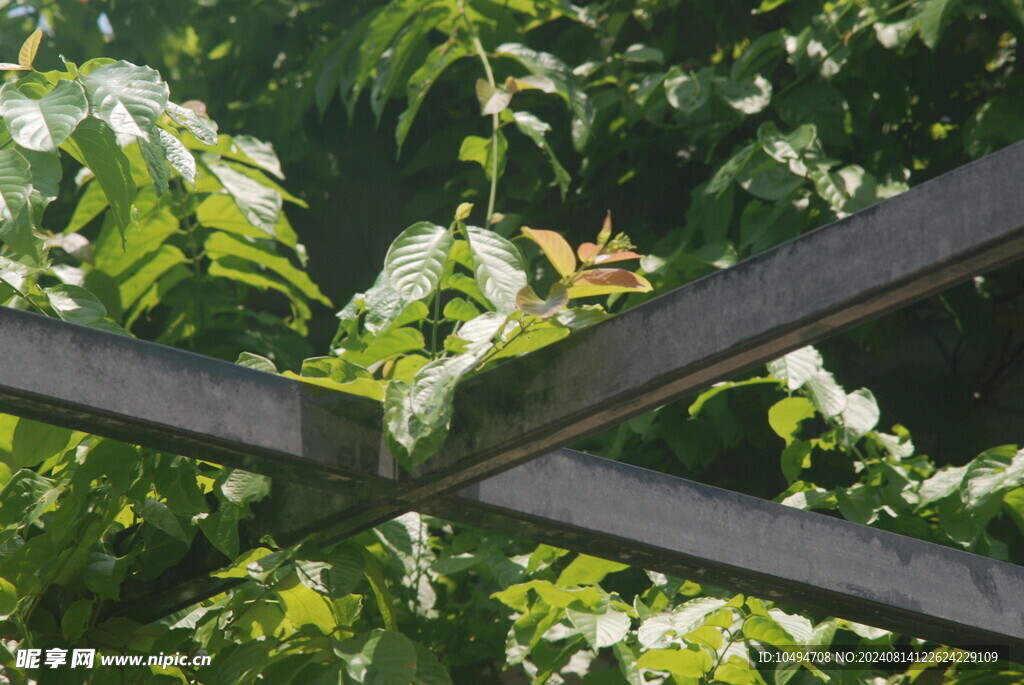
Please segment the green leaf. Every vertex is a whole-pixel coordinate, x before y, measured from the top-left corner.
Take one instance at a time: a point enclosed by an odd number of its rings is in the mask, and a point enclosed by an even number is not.
[[[954,3],[950,0],[926,0],[922,5],[918,14],[920,21],[919,34],[922,40],[930,49],[934,50],[949,21],[950,10]]]
[[[469,247],[473,260],[476,279],[483,293],[499,313],[509,313],[516,310],[516,295],[526,284],[526,275],[523,260],[518,250],[511,242],[491,231],[472,226],[466,226],[469,239]]]
[[[167,114],[173,121],[189,130],[201,143],[211,146],[217,145],[218,137],[215,125],[209,118],[200,115],[193,110],[168,101],[165,106]]]
[[[610,646],[624,639],[630,628],[630,618],[624,613],[611,609],[601,613],[593,613],[575,610],[570,606],[566,611],[566,616],[572,624],[584,637],[589,645],[595,650]]]
[[[223,163],[214,163],[207,165],[229,193],[239,209],[248,221],[271,237],[275,236],[275,226],[282,209],[283,198],[280,193],[254,180],[245,174]]]
[[[19,50],[18,59],[19,66],[25,69],[31,69],[39,47],[43,34],[43,29],[36,29],[24,42]]]
[[[242,366],[269,373],[276,374],[278,373],[276,366],[270,359],[250,352],[241,352],[235,363]]]
[[[0,238],[13,249],[26,255],[38,255],[42,242],[34,236],[27,207],[32,187],[32,178],[29,163],[21,153],[14,149],[0,150]]]
[[[445,305],[443,312],[444,318],[452,320],[466,322],[475,318],[482,313],[473,305],[462,298],[457,297],[448,301]]]
[[[229,559],[234,559],[239,555],[239,548],[238,522],[242,512],[239,506],[224,502],[218,510],[211,514],[201,513],[192,518],[210,542]]]
[[[570,335],[570,330],[564,326],[547,323],[543,325],[536,326],[524,333],[517,335],[513,338],[496,353],[489,357],[489,361],[517,356],[529,353],[558,341]]]
[[[791,392],[800,388],[812,377],[822,369],[822,359],[816,348],[809,346],[797,350],[767,364],[768,372],[776,378],[787,382],[787,387]]]
[[[803,421],[814,417],[816,413],[814,405],[808,399],[801,397],[789,397],[781,400],[770,408],[768,414],[768,422],[775,433],[784,439],[788,445],[792,442]]]
[[[89,554],[88,561],[82,573],[82,579],[87,589],[104,598],[115,600],[119,599],[120,586],[124,579],[129,565],[127,558],[120,558],[104,553],[94,552]]]
[[[570,564],[564,568],[558,577],[556,584],[564,587],[568,586],[591,585],[599,583],[609,574],[628,569],[628,565],[579,553]]]
[[[851,445],[877,426],[880,416],[880,411],[876,400],[872,392],[866,388],[862,388],[847,395],[846,406],[841,415],[844,430],[843,437],[845,444]]]
[[[403,145],[408,133],[422,103],[427,94],[441,74],[453,63],[463,57],[472,54],[472,50],[462,42],[451,43],[445,42],[433,48],[421,65],[410,77],[407,83],[406,89],[408,105],[405,111],[400,115],[396,129],[396,140],[400,150]]]
[[[707,103],[712,91],[712,85],[709,70],[702,70],[697,74],[683,72],[680,67],[674,66],[667,73],[664,80],[664,85],[666,98],[671,106],[688,115],[698,110]]]
[[[547,90],[550,83],[550,89],[562,96],[569,105],[573,113],[571,129],[574,148],[580,153],[589,141],[594,122],[595,112],[594,106],[582,88],[577,84],[576,77],[568,66],[557,57],[549,53],[535,51],[523,45],[514,43],[501,44],[496,50],[499,55],[511,57],[515,59],[534,75],[543,79],[547,82],[542,89]]]
[[[280,276],[303,295],[330,307],[330,302],[305,272],[297,268],[287,259],[277,254],[270,246],[263,243],[249,241],[224,232],[214,232],[206,239],[205,248],[210,258],[215,260],[233,256],[266,267]]]
[[[485,116],[499,113],[508,107],[514,94],[503,88],[492,85],[485,79],[477,79],[475,86],[475,90],[478,101],[481,107],[481,114]]]
[[[454,242],[451,233],[443,227],[427,222],[419,222],[405,229],[392,243],[385,259],[385,272],[392,286],[404,297],[409,300],[420,300],[432,293],[438,286],[448,254]]]
[[[61,635],[67,642],[73,642],[79,639],[85,632],[92,618],[95,602],[88,599],[80,599],[75,601],[65,610],[61,619]]]
[[[280,162],[272,143],[262,141],[250,135],[235,135],[230,137],[225,136],[220,142],[217,149],[225,157],[244,162],[270,173],[280,179],[284,179]]]
[[[44,289],[51,307],[55,310],[60,318],[69,322],[93,327],[108,331],[125,335],[127,334],[123,329],[107,317],[107,311],[102,302],[92,293],[84,288],[77,286],[63,284]]]
[[[0,113],[15,143],[27,149],[43,152],[52,152],[71,135],[77,126],[87,115],[87,101],[82,87],[75,81],[60,80],[52,90],[40,99],[31,98],[16,90],[16,82],[10,82],[0,90]]]
[[[809,459],[812,447],[811,443],[806,441],[787,438],[787,446],[784,450],[780,458],[781,469],[788,483],[792,483],[798,479],[802,470],[811,466],[810,459]]]
[[[168,151],[163,144],[163,139],[160,133],[167,133],[160,129],[158,135],[150,135],[149,139],[139,138],[137,142],[148,173],[153,182],[154,193],[159,196],[167,191],[170,177],[170,170],[167,164]]]
[[[194,186],[197,170],[195,158],[192,154],[176,136],[159,127],[157,131],[159,140],[163,147],[167,162],[189,183]]]
[[[726,683],[730,685],[766,685],[765,681],[757,670],[755,670],[749,662],[738,656],[732,655],[725,662],[720,664],[714,671],[714,682]],[[788,0],[773,0],[774,5],[782,4]],[[768,0],[762,3],[762,7],[767,4]],[[782,684],[776,679],[776,683]]]
[[[551,130],[550,125],[528,112],[514,112],[513,115],[516,126],[519,131],[530,138],[547,156],[555,176],[556,181],[559,187],[563,201],[571,181],[571,176],[558,160],[546,138],[546,133]]]
[[[80,78],[88,96],[92,115],[105,122],[123,144],[135,138],[147,139],[159,116],[163,113],[168,101],[168,87],[156,70],[122,61],[100,66],[87,74],[83,73]]]
[[[220,491],[228,501],[238,504],[244,504],[256,502],[261,500],[270,494],[270,479],[265,476],[237,469],[231,469],[220,484]]]
[[[69,429],[30,420],[26,418],[20,418],[15,427],[12,440],[12,456],[15,464],[20,467],[30,467],[35,466],[67,449],[73,431]]]
[[[492,138],[483,138],[479,136],[471,135],[463,140],[457,157],[461,161],[477,162],[482,168],[488,181],[493,179],[495,146]],[[508,144],[504,134],[497,131],[497,174],[500,179],[506,166]]]
[[[414,682],[417,669],[417,653],[414,644],[403,635],[396,632],[375,629],[371,632],[344,641],[335,649],[335,653],[345,662],[347,674],[356,682],[377,685],[409,685]]]
[[[301,583],[296,575],[291,575],[275,587],[275,592],[280,600],[285,613],[285,617],[297,628],[309,625],[319,628],[324,635],[330,635],[335,626],[335,622],[328,602],[325,597]]]
[[[19,598],[17,589],[11,582],[0,576],[0,620],[6,620],[8,616],[16,610]]]
[[[192,535],[186,532],[174,514],[165,503],[153,499],[147,498],[139,505],[134,508],[136,515],[143,519],[146,524],[165,533],[170,536],[187,544],[191,542]]]
[[[772,83],[759,74],[738,81],[730,80],[718,83],[716,91],[730,106],[746,115],[753,115],[765,109],[771,101],[772,91]]]
[[[637,659],[637,667],[668,672],[680,678],[701,678],[713,667],[714,662],[710,654],[704,649],[697,648],[693,649],[652,649],[645,652]]]
[[[132,203],[135,197],[136,185],[132,176],[130,162],[118,145],[111,130],[101,122],[88,117],[75,130],[70,140],[64,144],[73,143],[68,151],[92,171],[107,197],[111,209],[111,213],[123,239],[127,229],[132,223]]]
[[[961,498],[967,510],[978,510],[996,496],[1021,484],[1024,480],[1024,450],[1017,451],[1015,446],[1009,445],[986,450],[968,464],[960,489]]]
[[[820,371],[806,381],[806,388],[815,406],[827,419],[841,414],[847,406],[847,396],[844,390],[834,379],[830,372]]]
[[[743,624],[742,632],[745,637],[777,647],[792,647],[796,642],[793,637],[775,620],[769,617],[753,615],[747,617]]]

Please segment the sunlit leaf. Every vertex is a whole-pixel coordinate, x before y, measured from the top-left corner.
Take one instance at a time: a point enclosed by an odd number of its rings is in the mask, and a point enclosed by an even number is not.
[[[534,229],[523,226],[520,231],[528,238],[540,246],[542,250],[556,270],[562,277],[572,275],[576,269],[576,258],[570,245],[561,235],[553,231]]]
[[[176,123],[187,128],[202,144],[214,146],[219,142],[217,132],[211,120],[200,115],[192,109],[178,105],[169,101],[165,105],[168,116]]]
[[[650,292],[653,288],[649,282],[644,277],[622,269],[599,268],[585,271],[577,275],[568,290],[570,298],[583,297],[621,292]]]
[[[23,69],[31,69],[33,65],[42,37],[43,33],[42,29],[36,29],[24,42],[19,50],[18,63]]]
[[[15,82],[8,83],[0,92],[0,113],[14,141],[26,149],[47,152],[53,151],[72,134],[76,127],[87,116],[88,108],[85,92],[76,81],[60,80],[52,90],[40,99],[33,99],[17,90]]]
[[[468,225],[469,247],[473,261],[476,280],[483,293],[494,305],[498,312],[507,313],[515,310],[517,302],[517,294],[526,284],[526,274],[522,258],[517,248],[510,242],[495,232]]]
[[[158,72],[148,67],[142,67],[123,61],[101,66],[87,74],[83,73],[80,77],[88,95],[92,114],[106,123],[118,138],[119,142],[126,142],[136,137],[148,139],[149,134],[168,102],[168,88]]]
[[[445,261],[454,242],[451,233],[443,227],[427,222],[419,222],[404,230],[393,242],[385,259],[385,271],[392,286],[405,297],[410,300],[418,300],[424,298],[437,288],[442,274]]]

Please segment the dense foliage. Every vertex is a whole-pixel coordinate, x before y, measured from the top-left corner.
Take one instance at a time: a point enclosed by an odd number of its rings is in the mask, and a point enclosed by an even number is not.
[[[580,7],[564,0],[404,0],[365,2],[36,0],[6,4],[0,28],[13,71],[0,94],[0,302],[15,307],[174,345],[384,401],[390,447],[408,467],[426,460],[444,438],[457,381],[465,375],[559,339],[656,293],[708,274],[1021,138],[1018,37],[1024,26],[1021,0],[765,1],[607,0]],[[340,545],[244,546],[237,528],[273,490],[267,478],[4,415],[0,435],[0,677],[19,684],[31,676],[13,665],[17,648],[95,647],[105,654],[210,653],[210,666],[46,671],[47,682],[264,682],[471,683],[508,681],[610,683],[886,681],[1021,682],[1023,673],[900,673],[750,668],[759,651],[791,645],[886,644],[913,639],[663,575],[410,513]],[[1001,443],[1021,440],[1024,280],[1014,265],[821,346],[799,350],[757,372],[630,421],[583,446],[601,454],[1013,562],[1024,563],[1024,452]],[[232,590],[149,626],[116,614],[123,583],[156,579],[204,538],[222,555],[218,577],[248,580]],[[336,320],[307,269],[343,307]]]

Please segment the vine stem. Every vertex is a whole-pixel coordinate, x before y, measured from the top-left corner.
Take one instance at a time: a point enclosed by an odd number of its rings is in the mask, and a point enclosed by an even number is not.
[[[499,153],[499,133],[500,123],[498,114],[494,112],[491,116],[492,122],[492,134],[491,138],[492,154],[491,180],[486,218],[485,228],[489,228],[494,214],[498,179]],[[485,50],[474,27],[467,16],[464,3],[460,0],[459,5],[461,15],[467,26],[474,48],[482,63],[488,83],[493,89],[497,88],[493,72]]]

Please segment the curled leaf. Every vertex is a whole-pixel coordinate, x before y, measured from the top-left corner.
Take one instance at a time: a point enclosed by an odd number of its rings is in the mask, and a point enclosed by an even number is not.
[[[523,235],[539,245],[551,263],[561,276],[570,276],[576,271],[576,259],[571,247],[561,235],[553,231],[533,229],[524,226],[520,229]]]
[[[523,313],[541,318],[550,318],[565,308],[569,299],[568,290],[561,282],[557,282],[552,286],[547,299],[541,299],[531,286],[527,285],[516,294],[516,305]]]
[[[643,277],[623,269],[601,268],[585,271],[577,275],[568,290],[568,297],[574,298],[608,294],[620,292],[649,292],[653,289],[650,283]]]

